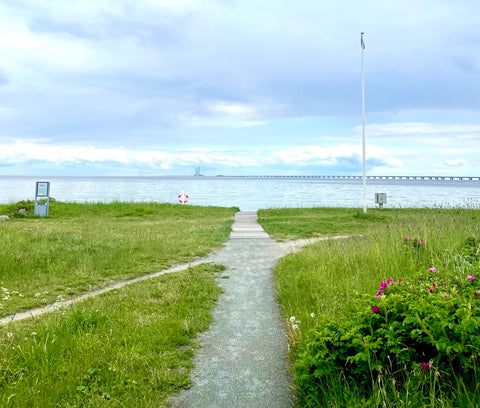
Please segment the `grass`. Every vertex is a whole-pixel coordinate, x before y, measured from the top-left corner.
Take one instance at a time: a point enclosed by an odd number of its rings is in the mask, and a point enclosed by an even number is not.
[[[357,209],[351,208],[328,208],[318,207],[316,208],[293,208],[262,210],[258,211],[259,222],[266,231],[278,239],[284,239],[307,238],[319,236],[349,234],[359,234],[375,228],[380,225],[390,223],[394,218],[396,214],[389,210],[373,210],[366,214]]]
[[[207,329],[211,319],[210,310],[221,291],[215,283],[215,275],[222,267],[204,264],[179,273],[171,274],[137,283],[87,300],[61,312],[50,313],[38,319],[12,323],[7,326],[0,327],[0,406],[5,408],[16,407],[123,407],[164,407],[168,396],[190,384],[189,373],[195,348],[193,340],[198,333]]]
[[[372,210],[365,216],[352,209],[320,209],[308,209],[262,210],[259,214],[259,221],[267,232],[280,239],[343,234],[363,234],[348,239],[323,241],[310,246],[301,252],[290,255],[280,261],[275,270],[276,288],[284,319],[296,316],[289,325],[289,338],[292,361],[294,365],[298,356],[305,348],[309,331],[319,325],[326,316],[340,320],[345,319],[354,300],[358,293],[374,295],[378,289],[380,281],[390,279],[407,281],[434,266],[447,278],[468,273],[473,268],[458,257],[459,250],[468,237],[480,237],[480,211],[472,209],[418,209]],[[352,398],[347,402],[338,396],[343,396],[347,390],[339,388],[340,381],[329,390],[332,407],[348,406],[353,407],[367,406],[426,407],[475,406],[480,403],[480,390],[476,390],[469,403],[463,394],[465,388],[459,383],[457,392],[451,397],[438,398],[434,392],[429,400],[424,400],[424,396],[414,390],[399,390],[385,379],[384,384],[378,386],[372,400],[364,401]],[[403,242],[404,237],[425,239],[421,255]],[[395,401],[385,398],[394,392],[400,397]],[[348,394],[355,395],[355,384],[350,384]]]
[[[9,214],[11,221],[0,222],[0,241],[3,245],[0,260],[0,317],[31,308],[53,303],[58,299],[64,299],[96,287],[100,287],[112,280],[118,280],[158,271],[203,255],[219,247],[228,239],[236,208],[202,207],[152,203],[73,203],[51,202],[49,218],[33,218],[33,203],[29,201],[0,206],[0,214]],[[26,209],[26,216],[22,213],[21,208]]]

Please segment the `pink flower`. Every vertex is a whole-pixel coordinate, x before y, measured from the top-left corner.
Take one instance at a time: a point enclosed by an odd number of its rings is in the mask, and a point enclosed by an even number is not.
[[[431,287],[430,286],[429,291],[433,293],[434,291],[433,287]]]
[[[431,267],[433,268],[428,269],[428,271],[433,273],[436,272],[436,268],[435,267]]]
[[[393,284],[393,279],[389,279],[387,282],[387,284]]]
[[[421,245],[425,242],[424,241],[421,237],[419,240],[419,244]]]
[[[383,296],[383,293],[380,292],[376,294],[375,297],[379,298],[380,300]]]
[[[405,237],[404,240],[406,242],[408,242],[409,238],[408,240],[408,237]]]
[[[380,313],[380,308],[377,306],[372,306],[371,309],[373,313],[378,314]]]
[[[474,297],[476,297],[480,294],[480,290],[478,290],[474,293]]]
[[[382,281],[381,280],[381,284],[378,290],[381,291],[382,291],[386,288],[387,284],[386,282]]]
[[[477,278],[473,275],[469,274],[467,277],[468,279],[472,281],[476,279]]]
[[[425,363],[421,363],[420,366],[424,371],[429,371],[430,367],[431,367],[431,363],[429,362]]]
[[[400,285],[402,281],[401,277],[398,282]]]

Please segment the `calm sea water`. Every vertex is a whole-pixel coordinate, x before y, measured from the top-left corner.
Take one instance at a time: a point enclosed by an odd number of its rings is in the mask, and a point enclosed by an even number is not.
[[[197,205],[236,206],[245,211],[254,211],[261,208],[294,207],[363,207],[362,180],[333,180],[295,179],[258,179],[226,177],[36,177],[0,176],[0,203],[7,203],[27,199],[35,199],[35,181],[50,181],[51,187],[50,196],[58,200],[79,202],[146,201],[176,203],[183,188],[189,197],[188,204]],[[408,207],[471,207],[480,208],[480,181],[373,180],[367,182],[367,198],[369,207],[375,207],[374,197],[375,193],[387,193],[387,207],[403,208]]]

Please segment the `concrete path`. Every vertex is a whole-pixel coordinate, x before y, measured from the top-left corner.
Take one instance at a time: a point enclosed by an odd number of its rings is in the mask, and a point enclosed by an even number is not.
[[[237,238],[247,239],[270,238],[270,237],[257,222],[257,218],[256,212],[238,212],[235,216],[234,223],[232,227],[232,231],[230,237],[232,239],[239,239]]]
[[[171,407],[212,408],[261,408],[284,408],[293,406],[294,396],[288,371],[287,354],[287,339],[282,327],[278,306],[275,296],[271,269],[285,252],[279,249],[279,245],[267,235],[256,221],[256,213],[240,212],[235,217],[230,240],[214,257],[216,263],[225,265],[224,278],[218,280],[224,291],[213,311],[213,321],[209,330],[200,337],[201,348],[195,357],[195,367],[192,372],[193,386],[175,397],[170,402]]]

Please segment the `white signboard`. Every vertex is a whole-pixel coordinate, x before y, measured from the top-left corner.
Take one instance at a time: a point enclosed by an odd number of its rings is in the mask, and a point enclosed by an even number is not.
[[[36,196],[39,197],[48,197],[49,195],[49,182],[37,182],[36,187],[37,187]]]

